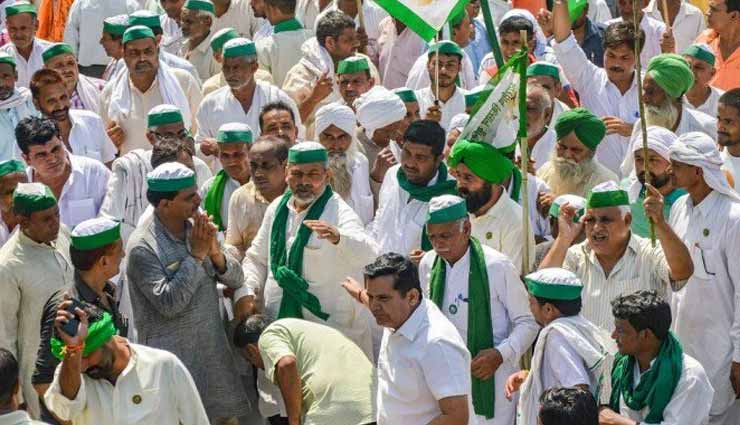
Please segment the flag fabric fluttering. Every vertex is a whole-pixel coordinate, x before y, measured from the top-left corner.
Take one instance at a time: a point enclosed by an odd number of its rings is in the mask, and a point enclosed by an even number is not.
[[[451,17],[455,16],[461,12],[470,0],[376,0],[376,3],[384,9],[387,13],[400,21],[427,42],[430,42],[442,29]]]

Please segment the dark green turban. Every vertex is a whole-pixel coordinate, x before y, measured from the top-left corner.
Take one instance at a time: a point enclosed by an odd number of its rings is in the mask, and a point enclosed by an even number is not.
[[[555,125],[557,139],[561,139],[574,131],[578,140],[594,152],[606,134],[606,127],[602,120],[588,110],[583,108],[574,108],[560,114]]]
[[[655,81],[666,93],[671,98],[676,99],[681,96],[693,86],[694,82],[694,75],[687,61],[679,54],[661,54],[652,58],[648,65],[646,73],[652,77]]]
[[[455,143],[447,160],[450,167],[455,168],[462,162],[477,176],[489,183],[500,184],[512,175],[514,166],[512,162],[504,156],[493,146],[486,143],[469,141],[464,139],[460,139]]]

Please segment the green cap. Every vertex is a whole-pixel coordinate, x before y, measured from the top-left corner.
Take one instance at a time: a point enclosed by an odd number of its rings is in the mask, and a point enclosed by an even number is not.
[[[88,329],[88,334],[84,342],[84,348],[82,352],[83,357],[88,356],[108,342],[117,332],[111,315],[103,311],[102,318],[89,324]],[[65,344],[59,339],[53,336],[51,340],[51,352],[58,360],[63,360],[64,356],[64,352]]]
[[[466,15],[466,11],[465,8],[461,8],[459,12],[453,16],[450,16],[449,20],[450,26],[451,24],[454,28],[460,25]]]
[[[185,165],[177,162],[169,162],[160,165],[154,170],[147,174],[147,178],[148,190],[155,192],[177,192],[195,186],[196,182],[195,173]]]
[[[546,299],[568,301],[575,300],[581,297],[583,286],[578,277],[573,273],[567,270],[560,268],[545,268],[529,274],[524,279],[529,292],[533,296]]]
[[[336,73],[337,75],[359,73],[359,72],[368,71],[369,73],[369,65],[367,59],[362,57],[356,56],[351,56],[339,62],[337,68]]]
[[[14,56],[8,54],[4,52],[0,52],[0,63],[10,64],[13,68],[16,68],[16,62]]]
[[[141,25],[137,25],[128,28],[124,33],[122,42],[125,44],[131,41],[148,38],[155,39],[155,36],[153,32],[149,27]]]
[[[147,27],[151,29],[161,29],[161,23],[159,15],[153,12],[146,10],[141,10],[134,12],[128,16],[128,27],[139,26],[143,26]]]
[[[209,0],[187,0],[183,7],[192,10],[198,10],[207,12],[211,14],[215,14],[215,8],[213,3]]]
[[[549,216],[556,219],[559,217],[561,206],[567,203],[576,209],[576,215],[574,218],[574,222],[578,222],[585,212],[586,199],[576,195],[568,194],[563,194],[554,199],[549,210]]]
[[[288,164],[300,164],[320,162],[324,163],[328,161],[328,154],[324,146],[319,143],[311,141],[304,141],[297,144],[290,148],[288,155]]]
[[[571,23],[575,22],[581,15],[588,3],[588,0],[568,0],[568,10],[569,16]]]
[[[239,37],[239,35],[234,28],[223,28],[217,32],[211,37],[210,42],[211,47],[214,52],[222,50],[225,43],[231,40]]]
[[[683,53],[683,55],[687,55],[703,61],[708,63],[713,66],[715,66],[716,58],[710,47],[706,44],[700,43],[698,44],[694,44],[688,47]]]
[[[118,15],[104,19],[103,24],[103,32],[110,34],[114,36],[122,36],[125,32],[128,27],[129,16],[124,14]]]
[[[5,8],[6,13],[6,17],[8,17],[24,13],[29,13],[37,16],[37,11],[34,5],[30,3],[26,2],[16,2],[11,5]]]
[[[63,43],[57,43],[50,46],[43,51],[42,56],[43,61],[45,64],[51,59],[57,56],[65,54],[70,54],[74,56],[74,52],[72,48],[69,44]]]
[[[230,40],[226,42],[223,46],[223,50],[222,55],[225,58],[245,56],[253,56],[257,55],[256,47],[254,43],[250,40],[246,38],[239,37]]]
[[[392,91],[405,103],[410,103],[414,102],[418,103],[418,100],[416,96],[414,91],[406,87],[401,87]]]
[[[152,128],[167,124],[184,123],[182,114],[179,108],[173,105],[167,104],[163,104],[154,107],[149,112],[147,116],[147,127]]]
[[[121,239],[120,222],[104,217],[99,217],[83,221],[75,226],[71,233],[71,244],[75,249],[83,251],[89,251],[109,245]]]
[[[48,209],[56,205],[57,201],[49,187],[41,183],[19,183],[16,188],[13,194],[13,209],[18,212],[29,217],[31,213]]]
[[[227,144],[236,143],[251,144],[253,140],[253,134],[250,126],[246,124],[237,122],[222,124],[218,130],[217,141],[220,144]]]
[[[548,76],[552,77],[555,81],[560,82],[560,76],[559,69],[556,65],[546,62],[536,62],[528,66],[526,73],[526,77],[543,76]]]
[[[461,58],[464,56],[463,51],[458,44],[453,41],[448,40],[444,40],[433,44],[429,47],[428,56],[429,56],[435,53],[439,53],[449,55],[456,55]]]
[[[612,181],[608,181],[595,186],[589,193],[586,202],[586,207],[589,209],[610,207],[625,206],[629,206],[629,198],[627,192],[619,187],[617,183]]]
[[[575,108],[561,113],[558,118],[555,125],[556,135],[557,139],[562,139],[573,131],[580,142],[593,151],[595,151],[597,147],[606,135],[606,127],[602,120],[600,119],[590,111],[584,108]]]
[[[468,217],[467,205],[465,199],[455,195],[447,194],[432,198],[429,202],[429,207],[426,220],[426,224],[438,224],[456,221]]]
[[[10,174],[17,173],[24,173],[26,170],[26,165],[22,161],[11,159],[0,162],[0,177]]]
[[[501,184],[512,175],[514,166],[512,162],[493,146],[487,143],[470,141],[463,139],[459,139],[453,146],[448,158],[448,165],[452,168],[456,168],[460,163],[464,163],[474,174],[488,183]]]

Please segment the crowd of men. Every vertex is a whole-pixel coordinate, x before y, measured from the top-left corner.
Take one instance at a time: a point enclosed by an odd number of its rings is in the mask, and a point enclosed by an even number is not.
[[[0,424],[393,425],[740,425],[740,76],[740,0],[555,0],[532,12],[502,0],[469,0],[430,44],[372,0],[0,0]],[[491,141],[463,137],[499,76],[498,53],[508,61],[526,44],[526,139],[517,144],[518,109],[508,109]]]

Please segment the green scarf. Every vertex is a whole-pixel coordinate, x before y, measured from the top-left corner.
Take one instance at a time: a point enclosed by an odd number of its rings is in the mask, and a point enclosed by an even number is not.
[[[303,25],[297,19],[293,18],[288,20],[281,22],[277,24],[273,27],[273,33],[278,34],[276,33],[291,31],[295,31],[301,29],[303,29]]]
[[[494,347],[490,300],[489,283],[483,250],[480,243],[475,237],[470,237],[470,268],[468,286],[468,310],[467,346],[473,358],[482,350]],[[472,388],[474,409],[476,414],[485,416],[490,419],[494,417],[494,407],[495,395],[494,376],[485,381],[472,377]],[[445,261],[438,255],[433,265],[430,281],[430,298],[441,309],[445,291],[446,269]]]
[[[401,166],[397,171],[397,179],[400,187],[409,194],[411,199],[417,200],[422,202],[427,203],[434,197],[446,194],[457,194],[456,181],[447,179],[448,173],[446,165],[442,162],[438,168],[437,179],[436,183],[431,186],[416,185],[408,180]],[[423,226],[421,245],[421,249],[425,251],[431,250],[432,246],[428,239],[426,231],[426,226]]]
[[[681,344],[671,331],[668,336],[663,343],[656,359],[651,367],[641,377],[638,385],[634,388],[634,369],[636,360],[634,356],[617,355],[612,372],[612,393],[610,401],[610,406],[615,412],[619,413],[620,396],[628,407],[637,412],[649,405],[649,411],[643,423],[656,424],[663,421],[663,412],[670,401],[680,378],[683,365]]]
[[[308,227],[302,224],[297,232],[289,253],[286,250],[286,231],[288,215],[288,209],[287,204],[292,195],[292,190],[287,190],[277,206],[274,220],[271,229],[270,252],[270,267],[277,284],[284,290],[278,314],[278,319],[287,317],[298,318],[303,318],[302,308],[306,308],[314,315],[326,321],[330,316],[322,310],[319,299],[308,291],[309,284],[301,275],[303,268],[303,259],[304,249],[312,233]],[[319,219],[333,193],[328,184],[324,192],[309,209],[304,220],[315,220]]]
[[[512,182],[512,189],[510,194],[510,198],[519,204],[520,199],[520,195],[522,183],[522,176],[521,172],[518,168],[514,167],[512,177],[513,181]]]
[[[213,221],[218,227],[220,232],[225,230],[225,229],[221,215],[221,208],[225,191],[226,184],[229,178],[225,171],[221,170],[216,175],[205,197],[204,206],[206,211],[209,216],[213,217]]]

